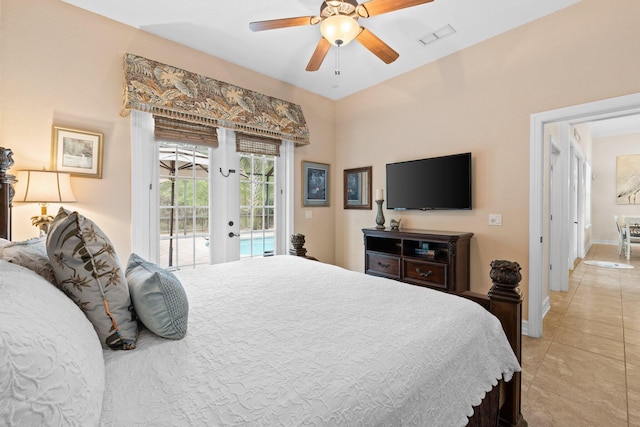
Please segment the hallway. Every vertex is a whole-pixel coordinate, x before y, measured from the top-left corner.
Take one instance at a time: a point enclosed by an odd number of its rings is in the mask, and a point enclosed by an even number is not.
[[[542,339],[536,339],[523,336],[522,412],[530,427],[611,426],[640,427],[640,254],[636,251],[629,261],[617,255],[617,246],[593,245],[585,259],[633,264],[634,269],[615,269],[590,266],[581,262],[571,274],[568,292],[551,292],[551,310],[544,318]]]

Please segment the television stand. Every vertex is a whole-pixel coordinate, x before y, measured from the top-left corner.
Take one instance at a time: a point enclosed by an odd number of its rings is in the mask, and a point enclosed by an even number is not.
[[[460,293],[469,290],[470,274],[470,240],[474,233],[407,229],[397,230],[381,230],[373,228],[363,228],[365,251],[365,274],[386,277],[419,286],[427,287],[451,293]]]

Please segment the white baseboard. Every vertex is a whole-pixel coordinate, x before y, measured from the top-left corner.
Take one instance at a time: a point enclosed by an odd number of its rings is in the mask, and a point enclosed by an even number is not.
[[[594,240],[590,243],[593,244],[612,245],[613,245],[617,246],[618,244],[617,240],[613,241],[603,240]]]
[[[543,300],[542,307],[542,318],[543,320],[550,310],[550,297],[548,296]]]
[[[545,319],[544,318],[550,310],[550,301],[549,297],[546,297],[543,302],[543,310],[542,319]],[[529,336],[528,331],[528,321],[526,320],[522,320],[521,326],[523,335]]]

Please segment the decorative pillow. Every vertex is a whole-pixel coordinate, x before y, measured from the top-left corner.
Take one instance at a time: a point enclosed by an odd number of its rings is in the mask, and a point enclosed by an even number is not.
[[[126,279],[111,242],[98,226],[90,220],[76,212],[71,213],[61,207],[51,226],[47,238],[47,249],[59,287],[79,306],[94,326],[103,347],[117,349],[135,349],[138,329]]]
[[[51,283],[57,286],[55,277],[46,249],[46,241],[45,237],[36,237],[24,241],[12,242],[4,239],[0,239],[0,259],[28,268],[41,276]]]
[[[141,322],[150,330],[161,337],[173,339],[181,339],[186,335],[189,309],[187,296],[178,278],[172,273],[152,263],[145,260],[136,254],[131,254],[126,271],[126,276],[136,313]]]
[[[60,291],[42,278],[26,268],[0,260],[0,403],[0,426],[39,426],[48,425],[85,426],[98,425],[101,415],[105,378],[103,353],[96,334],[91,324],[75,304]]]

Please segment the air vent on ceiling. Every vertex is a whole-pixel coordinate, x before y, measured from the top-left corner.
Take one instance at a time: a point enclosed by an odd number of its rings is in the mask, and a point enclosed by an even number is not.
[[[449,24],[419,39],[419,42],[425,45],[429,44],[456,33],[456,30]]]

